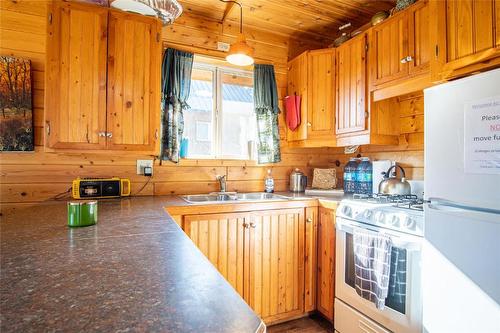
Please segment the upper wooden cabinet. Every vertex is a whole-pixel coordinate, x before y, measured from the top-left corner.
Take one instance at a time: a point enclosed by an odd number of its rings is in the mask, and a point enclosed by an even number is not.
[[[414,76],[421,73],[428,73],[429,69],[430,53],[429,26],[429,8],[426,0],[421,0],[407,9],[386,20],[386,21],[370,29],[369,34],[370,64],[370,86],[372,90],[396,80],[401,79],[406,79],[410,76]]]
[[[347,134],[363,131],[367,129],[367,119],[368,115],[367,108],[367,77],[366,73],[367,65],[366,56],[367,46],[366,35],[364,33],[346,42],[336,49],[337,64],[336,69],[336,131],[337,137]]]
[[[161,68],[161,45],[160,41],[161,23],[156,19],[112,10],[99,6],[69,2],[55,1],[49,4],[49,15],[47,53],[46,100],[45,98],[46,144],[49,148],[60,149],[92,149],[136,150],[152,152],[156,150],[159,125],[160,72]]]
[[[159,21],[150,18],[112,10],[109,17],[108,67],[108,107],[107,130],[112,136],[108,143],[109,149],[120,149],[150,151],[154,150],[159,133],[160,97],[160,83],[161,45],[160,41],[161,25]]]
[[[323,49],[305,52],[289,62],[288,83],[288,95],[292,96],[297,95],[301,95],[301,122],[298,128],[293,131],[287,128],[287,141],[293,145],[313,147],[316,146],[335,146],[335,140],[335,49]]]
[[[49,19],[48,30],[45,110],[46,142],[49,147],[56,148],[102,149],[106,147],[106,137],[98,134],[106,132],[106,79],[108,9],[96,6],[62,2],[54,2],[49,7]]]
[[[432,62],[432,73],[434,81],[439,81],[459,77],[477,71],[500,65],[500,0],[430,0],[431,20],[431,41],[435,53]]]

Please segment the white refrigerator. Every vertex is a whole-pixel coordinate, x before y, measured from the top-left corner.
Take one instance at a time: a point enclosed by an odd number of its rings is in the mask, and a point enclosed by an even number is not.
[[[425,107],[425,163],[424,192],[427,202],[424,207],[425,223],[425,238],[422,261],[423,287],[423,319],[424,333],[458,333],[463,332],[500,333],[500,68],[429,88],[424,91]]]

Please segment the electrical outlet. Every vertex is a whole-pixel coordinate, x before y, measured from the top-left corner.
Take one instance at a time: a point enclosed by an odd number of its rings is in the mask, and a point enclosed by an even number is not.
[[[223,42],[217,42],[217,50],[219,51],[228,52],[230,47],[230,44]]]
[[[137,174],[140,175],[144,175],[144,168],[146,167],[150,167],[152,172],[153,170],[153,160],[137,160]]]

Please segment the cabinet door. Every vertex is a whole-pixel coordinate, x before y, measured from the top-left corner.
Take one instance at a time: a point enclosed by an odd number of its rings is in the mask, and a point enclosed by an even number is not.
[[[249,244],[248,267],[248,283],[245,282],[245,298],[254,311],[267,323],[271,323],[289,317],[301,314],[304,308],[303,300],[304,266],[304,208],[300,209],[289,209],[255,212],[251,212],[248,244]]]
[[[412,75],[414,73],[425,72],[429,70],[431,52],[430,47],[430,22],[428,1],[424,0],[419,1],[408,9],[409,22],[409,54],[412,60],[408,62],[409,66],[409,71]]]
[[[318,240],[318,259],[317,308],[325,317],[331,321],[333,321],[334,307],[334,280],[335,258],[335,210],[319,207]]]
[[[109,147],[113,149],[119,149],[149,151],[155,151],[159,132],[160,98],[161,48],[160,38],[161,24],[157,19],[111,10],[109,19],[108,68],[108,117],[107,121],[108,133],[112,136],[108,143]]]
[[[500,0],[431,0],[429,9],[432,14],[431,27],[431,37],[433,44],[436,48],[436,57],[432,64],[433,77],[437,79],[452,78],[495,65],[490,60],[500,56]],[[469,65],[475,65],[469,70],[463,69]],[[500,61],[496,61],[497,66]]]
[[[367,94],[366,73],[366,34],[362,34],[346,42],[336,49],[336,58],[337,62],[336,71],[336,86],[337,90],[336,97],[337,102],[336,113],[336,131],[337,135],[362,131],[366,129],[366,98]]]
[[[54,1],[48,5],[48,12],[51,19],[48,26],[47,51],[47,61],[45,99],[46,141],[47,146],[52,148],[75,149],[101,149],[106,147],[106,137],[100,134],[106,132],[106,63],[107,41],[107,9],[96,6],[73,3],[59,2]]]
[[[243,297],[244,267],[244,235],[247,229],[245,227],[245,220],[248,219],[246,213],[233,213],[229,214],[211,214],[187,216],[184,217],[183,226],[185,232],[202,252],[241,296]]]
[[[287,85],[287,92],[289,96],[299,95],[301,98],[301,122],[298,128],[293,131],[287,127],[287,141],[298,141],[307,139],[307,103],[308,99],[307,78],[308,80],[307,71],[308,70],[307,63],[307,56],[308,52],[304,52],[304,53],[290,61],[288,65]]]
[[[409,55],[408,44],[408,21],[406,13],[402,12],[384,22],[374,27],[371,32],[370,47],[373,61],[370,65],[371,71],[371,80],[372,86],[374,86],[404,77],[408,74],[408,63],[404,59]]]
[[[334,72],[335,60],[335,49],[327,49],[308,52],[308,94],[307,121],[307,138],[310,139],[322,138],[333,139],[335,132],[335,76]]]
[[[305,279],[304,283],[305,287],[304,292],[304,311],[309,312],[316,309],[316,294],[317,272],[317,246],[318,224],[318,211],[317,207],[310,207],[305,209],[305,217],[306,221],[305,226],[305,241],[304,245],[305,249]]]

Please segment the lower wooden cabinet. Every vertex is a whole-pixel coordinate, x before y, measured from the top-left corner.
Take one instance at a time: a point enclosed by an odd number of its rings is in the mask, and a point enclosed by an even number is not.
[[[305,208],[293,208],[239,213],[188,215],[183,217],[183,229],[196,245],[260,317],[267,323],[279,321],[298,316],[304,312],[304,308],[305,224]]]
[[[328,320],[333,321],[334,309],[334,299],[335,295],[334,291],[335,257],[335,210],[323,207],[319,207],[318,230],[318,243],[317,247],[318,251],[318,269],[317,273],[318,277],[317,288],[317,310],[327,318]]]
[[[268,324],[296,318],[306,313],[318,310],[329,320],[333,320],[334,283],[335,209],[306,205],[302,207],[221,213],[208,213],[177,216],[182,228],[200,250],[258,315]]]

